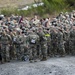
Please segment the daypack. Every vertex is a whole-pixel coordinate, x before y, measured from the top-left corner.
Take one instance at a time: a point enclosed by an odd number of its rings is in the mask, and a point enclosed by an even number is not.
[[[30,35],[30,44],[36,44],[38,40],[36,39],[38,39],[37,35]]]

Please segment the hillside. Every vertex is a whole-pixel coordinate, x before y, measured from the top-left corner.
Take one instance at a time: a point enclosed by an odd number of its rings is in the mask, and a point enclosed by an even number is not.
[[[34,3],[34,1],[41,1],[39,0],[0,0],[0,8],[5,7],[16,7],[25,6],[23,5]]]

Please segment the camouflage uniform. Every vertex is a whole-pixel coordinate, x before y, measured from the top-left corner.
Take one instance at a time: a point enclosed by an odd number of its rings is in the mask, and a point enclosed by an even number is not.
[[[51,32],[51,52],[52,56],[55,56],[57,53],[57,31],[54,29],[52,29]]]
[[[24,41],[22,48],[23,46],[24,50],[24,53],[22,53],[23,55],[22,56],[22,60],[25,61],[27,60],[27,57],[29,57],[29,53],[28,48],[29,43],[27,41],[27,36],[23,34],[22,33],[22,37]],[[29,58],[28,59],[29,61]]]
[[[9,35],[4,32],[3,33],[0,39],[1,43],[1,49],[2,61],[3,62],[8,61],[6,62],[10,61],[10,52],[9,54],[10,50],[9,52],[10,48],[9,50],[10,46],[11,38]]]
[[[39,36],[34,32],[32,32],[28,35],[29,47],[29,59],[30,61],[35,60],[36,60],[37,56],[37,52],[36,48],[37,50],[37,45],[39,40]]]
[[[24,43],[23,36],[20,34],[18,34],[16,38],[16,50],[17,60],[22,60],[22,58],[24,54]]]
[[[12,43],[10,47],[11,47],[10,51],[10,55],[12,60],[17,59],[16,53],[17,55],[16,50],[16,40],[17,36],[16,33],[12,33],[11,35],[12,39]]]
[[[48,30],[46,30],[45,35],[47,39],[47,47],[48,45],[47,51],[47,55],[50,56],[51,56],[51,40],[50,31]]]
[[[0,63],[2,61],[1,50],[1,42],[0,45]],[[1,38],[1,32],[0,34],[0,40]]]
[[[69,31],[65,31],[63,34],[64,38],[64,42],[65,50],[66,54],[70,54],[69,43],[70,32]]]
[[[47,60],[47,47],[48,49],[47,44],[47,39],[44,32],[42,31],[40,32],[39,33],[40,40],[41,52],[42,56],[42,60]]]
[[[61,29],[59,29],[58,32],[57,36],[57,40],[58,44],[57,43],[58,47],[57,46],[58,49],[58,53],[60,56],[64,56],[65,54],[65,50],[63,37],[63,33]]]
[[[72,55],[75,55],[75,29],[74,29],[70,31],[70,41],[69,39],[70,43],[69,41],[69,47]]]
[[[0,47],[0,63],[2,61],[1,50],[1,44]]]

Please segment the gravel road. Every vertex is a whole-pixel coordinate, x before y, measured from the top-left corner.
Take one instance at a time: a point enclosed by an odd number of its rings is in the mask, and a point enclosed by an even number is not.
[[[75,57],[73,56],[65,56],[67,57],[59,58],[51,58],[46,61],[40,61],[32,63],[26,62],[19,62],[21,61],[18,62],[14,62],[16,61],[12,62],[3,64],[0,64],[0,75],[75,75]]]

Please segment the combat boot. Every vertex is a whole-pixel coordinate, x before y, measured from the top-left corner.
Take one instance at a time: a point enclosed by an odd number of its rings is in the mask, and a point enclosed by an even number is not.
[[[29,60],[31,64],[32,63],[35,62],[33,60]]]
[[[47,57],[44,57],[40,60],[42,61],[46,61],[47,59]]]
[[[4,64],[5,62],[3,58],[2,57],[1,64]]]

